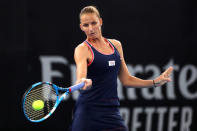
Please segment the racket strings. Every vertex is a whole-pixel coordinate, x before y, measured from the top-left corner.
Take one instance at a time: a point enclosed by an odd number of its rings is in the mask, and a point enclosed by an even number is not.
[[[34,120],[38,120],[42,118],[48,114],[52,109],[55,104],[57,97],[55,89],[50,85],[46,84],[42,84],[35,87],[26,95],[26,98],[24,104],[25,114],[30,118],[28,119]],[[44,108],[40,110],[36,110],[32,108],[32,103],[36,100],[42,100],[44,103]]]

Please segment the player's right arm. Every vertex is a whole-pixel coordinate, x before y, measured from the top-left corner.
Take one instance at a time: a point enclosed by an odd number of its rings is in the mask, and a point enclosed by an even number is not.
[[[81,82],[83,81],[85,82],[85,86],[82,89],[84,90],[91,86],[92,85],[92,81],[90,79],[86,79],[87,75],[87,64],[88,60],[91,56],[90,57],[90,52],[88,48],[85,44],[81,43],[83,44],[79,44],[75,49],[74,55],[74,59],[76,64],[76,75],[77,79],[76,84]]]

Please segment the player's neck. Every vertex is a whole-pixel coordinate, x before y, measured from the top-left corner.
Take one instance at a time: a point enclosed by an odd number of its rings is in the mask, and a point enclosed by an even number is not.
[[[93,38],[95,39],[87,38],[87,40],[91,43],[96,45],[100,45],[105,44],[105,41],[103,36],[99,36],[101,37]]]

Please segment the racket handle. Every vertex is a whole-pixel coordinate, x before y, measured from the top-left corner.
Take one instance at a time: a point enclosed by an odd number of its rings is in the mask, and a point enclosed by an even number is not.
[[[74,92],[72,91],[78,90],[83,87],[84,87],[85,83],[86,82],[82,82],[80,83],[70,87],[69,90],[69,92]]]

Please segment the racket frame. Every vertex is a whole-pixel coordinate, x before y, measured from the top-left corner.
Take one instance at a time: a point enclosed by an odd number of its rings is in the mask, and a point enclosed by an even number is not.
[[[86,83],[82,82],[73,86],[72,86],[68,88],[63,88],[56,85],[52,83],[48,82],[39,82],[34,84],[24,93],[22,105],[23,107],[23,111],[25,116],[29,121],[34,122],[38,122],[36,123],[43,121],[53,114],[53,113],[56,109],[60,103],[65,97],[67,95],[72,92],[76,90],[78,90],[84,86],[85,84]],[[39,85],[41,85],[42,84],[46,84],[50,85],[55,89],[57,97],[55,104],[51,110],[47,115],[42,118],[37,120],[33,120],[29,118],[25,111],[24,107],[26,99],[27,94],[35,87]],[[64,93],[60,96],[59,97],[59,92],[57,91],[64,91]]]

